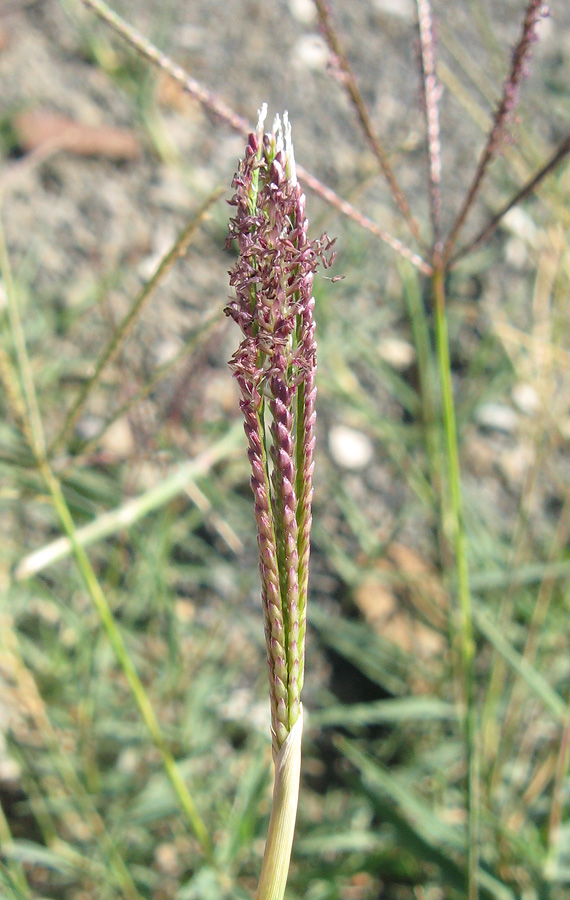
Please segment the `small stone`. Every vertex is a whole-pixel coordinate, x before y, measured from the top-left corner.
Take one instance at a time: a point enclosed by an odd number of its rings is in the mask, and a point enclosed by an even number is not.
[[[160,366],[170,362],[179,352],[182,348],[183,344],[179,337],[171,337],[161,340],[153,349],[153,354],[157,365]]]
[[[529,245],[534,246],[537,235],[537,229],[531,217],[519,206],[513,208],[506,213],[502,220],[502,227],[509,231],[512,235],[522,240]]]
[[[502,227],[512,235],[505,245],[505,254],[507,262],[514,269],[521,270],[526,267],[529,257],[529,248],[535,247],[537,242],[537,229],[530,216],[519,207],[510,210],[504,217],[502,221]]]
[[[179,856],[175,844],[165,842],[157,845],[155,852],[155,859],[158,870],[165,874],[174,878],[178,877],[181,869]]]
[[[302,67],[317,72],[326,70],[329,57],[329,51],[325,41],[319,34],[308,34],[302,36],[297,42],[293,50],[293,56],[296,63]]]
[[[300,23],[305,25],[309,25],[314,23],[317,17],[317,10],[312,0],[289,0],[288,4],[290,12],[293,18]]]
[[[140,756],[136,749],[132,747],[127,747],[121,751],[118,757],[116,765],[117,769],[122,773],[128,776],[135,774],[138,770],[140,765]]]
[[[102,449],[114,457],[121,459],[129,458],[133,453],[135,448],[135,444],[130,425],[127,419],[123,417],[114,422],[104,433],[101,440],[101,445]]]
[[[371,440],[363,433],[345,426],[334,426],[329,433],[329,451],[334,461],[343,468],[353,470],[360,470],[366,467],[372,460],[374,451]]]
[[[16,783],[19,781],[21,774],[21,770],[19,764],[8,756],[4,757],[0,755],[0,780],[4,786],[12,782]]]
[[[521,383],[514,386],[511,393],[514,402],[520,411],[527,416],[534,416],[539,412],[541,405],[540,397],[536,389],[530,384]]]
[[[88,441],[97,436],[99,433],[103,424],[103,420],[100,416],[87,415],[79,421],[76,427],[76,432],[79,438],[84,441]]]
[[[515,429],[518,423],[518,415],[511,407],[504,404],[489,402],[480,405],[475,412],[475,417],[477,424],[481,427],[498,431],[508,434],[512,433]]]
[[[194,621],[196,613],[196,609],[195,605],[192,601],[185,599],[178,599],[174,605],[175,615],[182,624],[189,624]]]
[[[78,639],[77,631],[73,628],[68,626],[63,628],[60,632],[59,637],[59,641],[62,647],[64,647],[67,649],[72,649],[77,645]]]
[[[374,0],[374,6],[378,11],[387,15],[395,17],[405,21],[410,22],[414,20],[415,10],[413,0]]]
[[[514,489],[519,489],[522,485],[527,472],[529,468],[535,461],[535,452],[533,446],[529,443],[520,443],[515,447],[502,452],[499,459],[499,468],[506,479],[510,487]]]
[[[381,625],[394,614],[397,608],[397,601],[392,591],[375,578],[370,578],[364,580],[356,589],[354,595],[355,602],[367,622],[374,625]]]
[[[187,24],[179,24],[176,29],[173,36],[180,47],[186,50],[202,50],[204,44],[207,39],[207,31],[203,28]]]
[[[380,357],[386,362],[398,371],[404,371],[416,360],[416,351],[412,344],[404,340],[397,338],[386,338],[379,345],[378,350]]]

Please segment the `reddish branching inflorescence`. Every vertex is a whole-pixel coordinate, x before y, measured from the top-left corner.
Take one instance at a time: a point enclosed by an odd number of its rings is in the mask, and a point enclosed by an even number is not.
[[[422,95],[428,142],[428,152],[427,156],[430,193],[430,212],[435,250],[440,250],[441,212],[441,151],[438,104],[441,93],[436,74],[436,58],[433,22],[429,0],[416,0],[420,41],[420,53],[419,62],[422,79]]]
[[[492,155],[495,149],[500,145],[504,130],[518,103],[521,82],[529,75],[529,65],[532,49],[538,38],[537,29],[540,19],[549,15],[548,7],[540,0],[529,0],[522,25],[520,38],[513,50],[510,72],[505,81],[503,89],[502,100],[496,112],[492,131],[488,143],[489,147],[488,152]]]
[[[484,177],[490,164],[496,156],[507,137],[507,127],[513,116],[514,111],[518,103],[521,83],[528,74],[528,66],[533,46],[537,39],[538,25],[541,19],[549,15],[549,10],[542,0],[528,0],[519,39],[513,50],[510,69],[504,83],[501,99],[495,111],[491,128],[469,189],[447,239],[444,256],[448,259],[453,249],[456,239],[464,224],[468,213],[479,190]]]
[[[310,541],[315,412],[316,348],[312,290],[314,274],[320,261],[327,267],[332,262],[331,243],[325,235],[318,241],[309,240],[304,196],[297,181],[288,120],[276,121],[272,134],[263,134],[264,108],[256,133],[249,136],[246,152],[233,183],[237,191],[230,202],[238,209],[230,223],[229,244],[236,239],[240,256],[230,272],[230,283],[236,294],[224,310],[240,327],[244,338],[229,362],[240,389],[251,467],[256,519],[270,684],[273,748],[277,754],[299,715],[304,666],[304,648]]]

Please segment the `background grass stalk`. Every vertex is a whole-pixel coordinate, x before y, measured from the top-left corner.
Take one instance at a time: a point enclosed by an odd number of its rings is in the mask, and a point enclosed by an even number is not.
[[[59,482],[53,473],[47,459],[46,444],[20,315],[2,235],[0,231],[0,262],[7,292],[9,320],[18,364],[18,374],[23,385],[26,403],[29,435],[38,470],[47,487],[60,522],[70,541],[78,569],[119,663],[124,673],[133,696],[149,733],[160,754],[167,775],[190,826],[207,856],[211,856],[213,849],[209,833],[196,808],[193,800],[162,734],[154,709],[135,668],[107,600],[85,551],[77,539],[74,522]]]
[[[11,859],[11,855],[14,847],[14,842],[8,821],[6,817],[1,802],[0,805],[0,851],[2,855],[7,860],[5,868],[7,873],[13,882],[15,887],[27,898],[31,896],[31,892],[28,884],[23,866],[16,860]]]
[[[178,364],[192,353],[200,341],[205,341],[222,321],[222,314],[220,310],[210,315],[194,329],[187,341],[173,357],[157,367],[148,379],[135,393],[113,410],[102,426],[98,433],[91,437],[78,440],[74,457],[74,461],[89,455],[92,449],[100,443],[102,437],[112,424],[132,410],[147,397],[156,387]],[[59,474],[69,464],[70,460],[65,460],[63,465],[59,469],[59,459],[57,470]]]
[[[479,779],[477,719],[474,690],[474,667],[475,649],[473,637],[472,611],[467,554],[467,539],[463,516],[461,482],[455,409],[454,403],[446,310],[445,275],[443,266],[435,264],[432,282],[434,302],[436,341],[436,351],[442,398],[442,415],[445,439],[445,455],[449,496],[447,510],[444,506],[443,514],[447,519],[455,560],[460,618],[458,633],[460,653],[464,709],[463,723],[467,769],[466,802],[467,808],[467,900],[475,900],[478,896],[478,879],[479,831],[478,816]]]
[[[36,732],[40,735],[57,771],[62,792],[72,797],[74,807],[83,817],[97,842],[101,857],[108,865],[118,888],[126,900],[142,900],[121,854],[121,849],[111,836],[89,793],[75,770],[71,757],[63,750],[64,738],[51,721],[33,676],[23,661],[18,639],[10,615],[0,616],[0,653],[10,670],[20,697],[24,698],[35,726]],[[101,865],[95,861],[88,862],[57,835],[57,830],[39,813],[37,817],[39,825],[43,818],[42,832],[47,846],[75,867],[99,869]],[[5,837],[0,835],[0,842],[9,859],[16,845],[7,845]],[[32,805],[36,806],[30,785],[25,785]]]
[[[74,541],[82,548],[107,538],[123,529],[131,526],[154,510],[166,504],[188,488],[195,480],[204,475],[218,462],[233,454],[241,440],[242,430],[239,424],[235,424],[218,442],[162,479],[160,483],[143,494],[128,501],[121,506],[100,515],[87,525],[75,530]],[[14,569],[13,577],[15,581],[21,581],[31,577],[48,567],[72,554],[74,545],[69,537],[60,537],[23,558]]]
[[[342,83],[345,88],[356,113],[365,136],[389,187],[392,198],[420,247],[426,246],[418,223],[412,214],[407,200],[397,180],[388,156],[379,137],[374,128],[371,116],[362,95],[337,31],[333,23],[330,5],[326,0],[314,0],[325,37],[339,69],[342,73]]]
[[[419,388],[421,399],[421,413],[426,454],[428,460],[430,480],[436,496],[441,495],[441,443],[438,378],[430,332],[430,323],[422,295],[420,279],[409,264],[402,262],[399,265],[399,272],[403,283],[407,312],[415,348],[417,353]]]
[[[173,268],[178,259],[184,257],[195,234],[210,209],[222,194],[225,188],[219,185],[206,199],[189,222],[177,237],[170,249],[163,255],[151,276],[140,289],[126,314],[114,331],[106,346],[98,358],[94,370],[82,387],[74,403],[68,412],[62,427],[50,447],[50,455],[63,443],[71,431],[79,416],[89,395],[98,382],[104,369],[116,356],[131,330],[137,318],[157,288]]]
[[[40,461],[39,468],[50,493],[55,508],[61,523],[70,541],[78,568],[117,659],[123,671],[144,723],[152,739],[160,754],[165,771],[181,807],[193,832],[207,856],[211,856],[213,848],[208,831],[197,810],[193,799],[162,733],[152,704],[136,670],[114,618],[110,607],[85,551],[77,540],[75,526],[60,485],[44,458]]]

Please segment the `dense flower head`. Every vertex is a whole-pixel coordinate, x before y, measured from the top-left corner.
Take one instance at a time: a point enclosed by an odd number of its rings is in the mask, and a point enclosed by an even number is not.
[[[263,132],[265,108],[261,111],[256,134],[250,134],[245,153],[233,182],[236,192],[231,201],[237,212],[231,220],[228,243],[237,241],[239,256],[229,275],[235,295],[224,310],[239,326],[244,336],[230,363],[241,392],[240,408],[244,414],[256,518],[270,688],[273,747],[276,754],[299,716],[304,667],[304,646],[310,541],[315,412],[316,348],[312,290],[314,274],[320,260],[327,266],[332,262],[331,243],[326,236],[316,241],[309,240],[304,197],[296,178],[288,118],[276,119],[271,135]]]
[[[293,154],[287,120],[284,116],[284,126],[276,119],[274,134],[251,134],[239,170],[234,179],[236,193],[230,203],[238,208],[231,221],[228,242],[237,240],[240,258],[230,273],[230,285],[235,288],[236,296],[226,307],[226,312],[241,328],[245,338],[230,362],[236,376],[245,378],[258,388],[267,384],[273,375],[286,378],[292,389],[302,373],[315,367],[316,351],[314,341],[307,340],[307,327],[311,326],[303,314],[311,302],[313,276],[320,260],[329,265],[325,254],[332,244],[325,238],[312,242],[307,237],[308,225],[305,213],[305,198],[296,179]]]

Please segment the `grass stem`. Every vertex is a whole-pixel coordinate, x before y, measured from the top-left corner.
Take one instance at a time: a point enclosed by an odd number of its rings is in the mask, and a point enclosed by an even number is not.
[[[230,455],[242,439],[243,430],[240,423],[236,423],[223,438],[195,458],[185,463],[163,479],[160,483],[143,494],[128,501],[121,506],[100,515],[91,522],[75,531],[75,542],[83,548],[97,542],[105,539],[123,529],[131,526],[145,516],[167,503],[186,489],[200,477],[205,475],[216,463]],[[22,558],[14,570],[13,577],[15,581],[23,581],[35,575],[57,562],[71,555],[73,551],[73,544],[69,537],[62,536]]]
[[[397,180],[386,151],[375,129],[367,107],[333,21],[329,4],[324,0],[315,0],[320,22],[330,49],[342,74],[342,81],[354,108],[367,141],[381,169],[395,203],[406,222],[412,235],[421,247],[425,247],[419,224],[412,214],[405,196]]]
[[[445,293],[445,276],[443,266],[435,264],[432,283],[433,287],[435,312],[436,350],[442,397],[442,413],[445,441],[449,503],[444,509],[444,514],[447,518],[447,530],[454,553],[456,570],[460,620],[458,630],[463,687],[464,733],[467,767],[466,797],[468,822],[467,827],[467,900],[478,900],[478,886],[479,826],[478,819],[479,775],[477,725],[477,717],[474,692],[474,669],[475,647],[473,637],[472,611],[467,554],[467,538],[463,516],[461,482],[455,409],[453,393]]]
[[[40,461],[39,468],[48,489],[61,524],[69,539],[78,568],[106,634],[125,676],[144,723],[153,741],[159,752],[168,778],[191,828],[207,856],[211,856],[213,849],[208,831],[196,808],[194,801],[166,742],[151,702],[133,663],[108,602],[84,549],[77,539],[75,526],[59,482],[44,459]]]
[[[273,797],[268,834],[256,900],[283,900],[288,875],[297,811],[299,791],[301,759],[301,747],[303,728],[303,710],[301,705],[298,719],[293,726],[275,759],[275,776]]]
[[[31,894],[23,866],[16,860],[10,858],[14,843],[13,838],[8,821],[6,817],[1,802],[0,805],[0,852],[1,856],[6,858],[6,873],[10,878],[22,897],[29,898]]]

